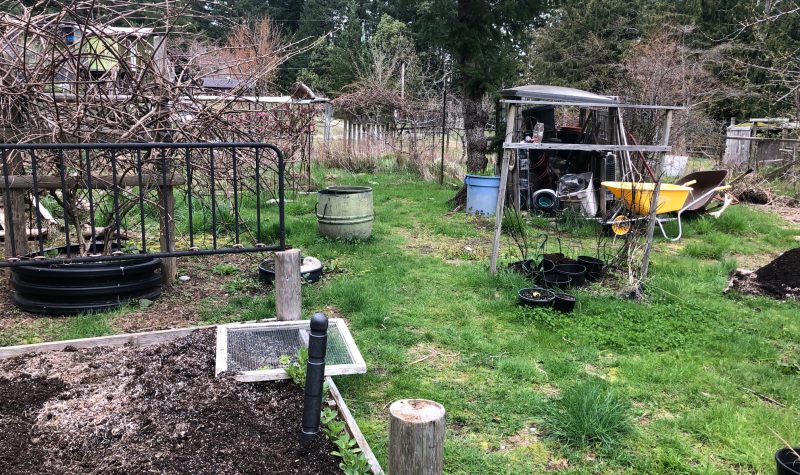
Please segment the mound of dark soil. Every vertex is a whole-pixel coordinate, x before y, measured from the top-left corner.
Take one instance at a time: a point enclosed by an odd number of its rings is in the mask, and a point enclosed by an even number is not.
[[[738,201],[762,205],[767,204],[771,201],[771,195],[766,189],[753,187],[748,187],[737,191],[735,195]]]
[[[784,253],[765,266],[759,269],[755,273],[755,279],[759,287],[766,293],[779,298],[784,298],[787,296],[800,296],[800,248],[795,248]]]
[[[145,348],[99,348],[28,355],[0,362],[0,471],[4,474],[191,474],[340,473],[337,460],[329,453],[336,448],[321,436],[307,446],[300,445],[299,433],[303,401],[303,390],[288,382],[250,384],[237,382],[231,378],[215,378],[215,335],[213,330],[204,330],[166,344]]]

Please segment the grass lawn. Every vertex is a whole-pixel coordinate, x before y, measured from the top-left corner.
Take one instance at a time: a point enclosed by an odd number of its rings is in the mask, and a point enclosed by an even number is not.
[[[430,398],[443,404],[449,413],[444,470],[448,473],[540,473],[551,469],[565,473],[775,473],[773,454],[782,444],[780,437],[797,445],[800,441],[800,304],[722,293],[728,274],[739,262],[754,268],[799,243],[800,231],[769,214],[743,205],[730,208],[720,219],[702,218],[686,224],[682,243],[657,242],[646,304],[620,299],[616,292],[596,286],[578,292],[579,305],[571,316],[517,306],[515,290],[527,285],[523,278],[505,272],[496,278],[487,273],[490,231],[485,222],[449,212],[445,201],[453,195],[454,186],[442,187],[402,173],[354,175],[336,169],[317,173],[321,184],[364,184],[374,188],[376,222],[372,239],[364,243],[333,242],[318,237],[314,215],[315,195],[302,196],[287,205],[288,242],[323,260],[331,272],[321,284],[303,286],[304,314],[324,310],[345,316],[369,367],[367,375],[339,377],[336,381],[381,462],[386,465],[387,404],[401,398]],[[273,296],[257,294],[208,304],[198,319],[205,322],[221,322],[270,316]],[[47,338],[71,338],[107,332],[108,324],[125,313],[121,311],[109,315],[86,317]],[[514,257],[508,242],[502,248],[506,262]]]

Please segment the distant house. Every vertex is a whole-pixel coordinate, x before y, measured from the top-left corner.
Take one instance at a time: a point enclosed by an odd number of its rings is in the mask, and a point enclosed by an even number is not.
[[[241,80],[228,77],[221,78],[213,77],[206,78],[201,78],[200,85],[201,89],[208,92],[228,92],[235,89],[240,93],[251,93],[253,90],[252,84],[246,84]]]

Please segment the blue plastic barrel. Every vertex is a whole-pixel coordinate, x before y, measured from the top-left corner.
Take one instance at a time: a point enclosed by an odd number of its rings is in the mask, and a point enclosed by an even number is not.
[[[501,177],[493,176],[465,175],[464,183],[467,187],[467,199],[466,212],[469,214],[480,214],[490,216],[495,214]]]

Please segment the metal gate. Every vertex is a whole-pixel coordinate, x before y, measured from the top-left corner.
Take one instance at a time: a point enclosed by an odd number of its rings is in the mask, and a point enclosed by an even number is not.
[[[136,255],[167,257],[272,251],[285,249],[284,182],[285,166],[283,153],[274,144],[246,143],[106,143],[84,144],[0,144],[0,155],[2,159],[3,237],[5,241],[5,258],[0,261],[0,267],[123,259]]]

